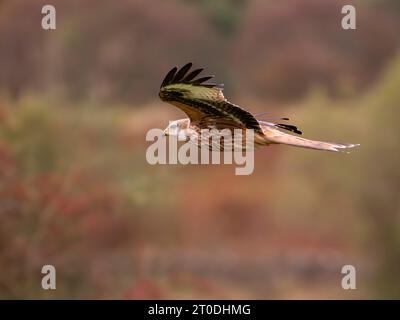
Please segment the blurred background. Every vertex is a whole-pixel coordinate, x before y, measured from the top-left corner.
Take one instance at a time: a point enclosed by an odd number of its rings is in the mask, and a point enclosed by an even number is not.
[[[0,298],[149,299],[217,298],[230,299],[329,299],[400,298],[400,128],[399,124],[400,110],[400,8],[398,0],[341,1],[299,0],[264,1],[258,0],[180,0],[62,1],[2,0],[0,4]],[[149,165],[145,158],[145,133],[152,128],[165,128],[170,120],[185,117],[181,111],[159,101],[158,90],[163,77],[172,66],[180,66],[190,61],[216,76],[216,82],[225,83],[225,97],[254,113],[269,112],[268,116],[286,116],[303,131],[306,138],[362,144],[350,154],[335,154],[275,145],[256,152],[254,173],[249,176],[236,176],[230,165]],[[55,265],[57,272],[57,289],[46,291],[41,288],[41,267],[46,264]],[[46,31],[41,28],[41,9],[44,4],[53,4],[57,11],[57,29]],[[347,264],[355,265],[357,272],[357,290],[342,290],[340,269]],[[342,30],[341,7],[352,3],[357,9],[357,30]]]

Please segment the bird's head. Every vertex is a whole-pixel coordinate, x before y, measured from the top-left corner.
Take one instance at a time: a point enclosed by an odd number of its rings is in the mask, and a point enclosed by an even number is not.
[[[167,127],[164,131],[164,135],[167,136],[176,136],[184,141],[188,133],[187,132],[188,127],[189,129],[190,120],[188,119],[178,119],[180,120],[171,121]]]

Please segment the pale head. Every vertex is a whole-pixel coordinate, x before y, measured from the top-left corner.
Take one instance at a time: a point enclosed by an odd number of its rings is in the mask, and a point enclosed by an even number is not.
[[[188,134],[187,129],[188,129],[190,124],[190,120],[188,119],[178,119],[180,120],[171,121],[167,127],[164,131],[164,135],[169,136],[176,136],[184,140],[185,136],[186,138]]]

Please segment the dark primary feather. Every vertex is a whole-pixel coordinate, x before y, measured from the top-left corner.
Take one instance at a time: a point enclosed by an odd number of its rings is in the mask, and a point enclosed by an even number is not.
[[[199,85],[214,77],[215,76],[207,76],[205,77],[199,78],[193,81],[192,84],[197,85]]]
[[[177,70],[177,67],[172,68],[169,72],[168,72],[163,81],[161,85],[161,87],[163,87],[171,82]]]
[[[269,117],[265,119],[268,120],[284,120],[286,121],[291,120],[287,117],[275,117],[271,118]],[[272,112],[261,112],[263,113],[255,114],[254,113],[254,117],[259,117],[263,116],[267,114],[269,114]]]
[[[200,69],[196,69],[189,73],[182,81],[184,82],[188,82],[193,79],[198,75],[205,69],[202,68],[198,68]]]
[[[183,79],[186,74],[192,66],[192,63],[188,63],[182,67],[176,74],[173,80],[174,80],[175,84],[176,83]]]
[[[224,86],[222,84],[204,83],[215,76],[207,76],[195,79],[204,69],[202,68],[196,69],[188,73],[192,66],[192,63],[188,63],[178,70],[176,66],[168,72],[163,81],[160,87],[161,88],[171,84],[176,84],[180,83],[189,84],[196,86],[202,86],[210,88],[216,87],[221,88]]]
[[[277,123],[279,124],[275,124],[276,127],[284,129],[295,133],[301,135],[302,133],[303,132],[299,130],[296,126],[292,125],[285,124],[281,124]]]

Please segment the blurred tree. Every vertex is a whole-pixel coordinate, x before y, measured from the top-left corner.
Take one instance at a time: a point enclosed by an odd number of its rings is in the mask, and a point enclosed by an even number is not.
[[[218,52],[218,37],[200,9],[181,1],[159,1],[151,7],[145,0],[112,2],[105,0],[96,1],[96,7],[89,1],[67,1],[55,0],[53,4],[57,8],[58,16],[57,30],[50,32],[42,30],[40,26],[41,17],[40,10],[45,1],[40,0],[36,1],[19,0],[3,4],[0,14],[0,70],[0,89],[15,97],[26,91],[44,91],[60,90],[73,99],[93,99],[107,103],[112,100],[122,102],[142,101],[156,96],[160,81],[171,65],[192,61],[211,66],[218,66],[210,52]]]
[[[315,96],[305,102],[306,106],[303,117],[309,136],[316,132],[345,136],[348,141],[358,142],[362,145],[347,155],[318,154],[307,152],[296,152],[296,161],[293,161],[292,150],[285,151],[281,168],[277,173],[281,182],[276,188],[279,192],[273,199],[279,216],[288,217],[286,223],[296,223],[297,229],[304,221],[304,228],[313,234],[332,233],[339,241],[362,251],[375,271],[373,280],[363,277],[362,287],[369,289],[378,298],[400,298],[400,273],[398,272],[400,264],[400,203],[399,199],[400,175],[398,168],[400,161],[400,129],[398,122],[400,115],[400,92],[397,87],[400,80],[400,55],[392,64],[388,65],[387,72],[381,79],[373,90],[363,97],[343,102],[331,101],[322,95]],[[283,201],[290,194],[291,202]],[[295,221],[296,217],[303,222]],[[358,259],[353,256],[348,259]],[[309,225],[311,219],[313,223]]]
[[[207,15],[214,25],[223,33],[227,35],[234,33],[237,29],[238,25],[241,21],[241,16],[245,6],[248,0],[223,0],[219,1],[207,0],[186,0],[187,2],[191,2],[202,7],[206,11]]]
[[[400,23],[394,14],[396,7],[391,1],[371,6],[358,2],[358,28],[356,32],[345,32],[340,27],[340,6],[344,1],[326,3],[316,0],[303,0],[274,2],[235,0],[212,1],[172,0],[168,2],[157,0],[150,7],[145,0],[112,2],[105,0],[99,0],[94,7],[90,1],[69,1],[55,0],[54,4],[59,12],[57,30],[48,33],[40,28],[40,8],[46,1],[15,0],[2,3],[0,13],[0,90],[16,98],[26,92],[55,92],[74,99],[93,99],[106,104],[112,101],[125,102],[143,101],[155,97],[160,80],[171,65],[184,63],[190,61],[206,66],[224,79],[227,84],[246,78],[246,82],[239,84],[251,93],[262,98],[290,99],[301,96],[316,84],[326,86],[332,94],[341,94],[344,87],[364,88],[372,83],[387,59],[393,55],[399,44],[397,33]]]
[[[380,297],[391,299],[400,297],[400,202],[399,198],[400,182],[400,173],[398,169],[400,161],[400,129],[398,122],[400,115],[400,92],[398,88],[400,81],[400,55],[388,67],[387,71],[378,85],[365,99],[366,106],[365,110],[368,123],[366,130],[372,131],[377,129],[384,134],[370,134],[363,151],[363,160],[358,167],[357,178],[360,178],[361,187],[359,200],[362,212],[367,213],[370,220],[371,230],[368,245],[375,250],[370,254],[377,259],[378,270],[375,283],[375,287],[379,289]]]
[[[340,26],[341,6],[349,1],[332,1],[304,0],[272,2],[255,0],[250,3],[236,47],[235,58],[238,73],[246,79],[248,91],[261,97],[271,97],[277,99],[294,99],[302,96],[315,85],[325,86],[331,94],[338,94],[341,90],[340,83],[346,83],[347,87],[352,86],[357,89],[364,88],[373,82],[388,58],[395,54],[400,42],[396,30],[400,27],[400,22],[382,8],[370,8],[359,3],[357,7],[357,31],[344,31]]]
[[[198,11],[190,6],[184,5],[178,1],[158,2],[156,10],[145,1],[120,1],[116,3],[108,1],[99,1],[94,11],[90,2],[84,3],[80,6],[80,14],[71,16],[66,23],[56,46],[58,50],[57,54],[59,61],[61,79],[65,79],[67,86],[76,97],[94,98],[101,101],[108,101],[112,100],[125,102],[142,101],[147,98],[156,96],[160,80],[171,65],[197,59],[208,59],[209,54],[216,42],[213,33]],[[190,25],[190,28],[183,27]]]
[[[0,3],[0,85],[0,92],[5,91],[13,98],[19,98],[24,91],[31,90],[38,90],[42,88],[42,75],[44,63],[43,48],[44,35],[40,26],[41,16],[38,9],[37,3],[29,1],[9,1]]]

